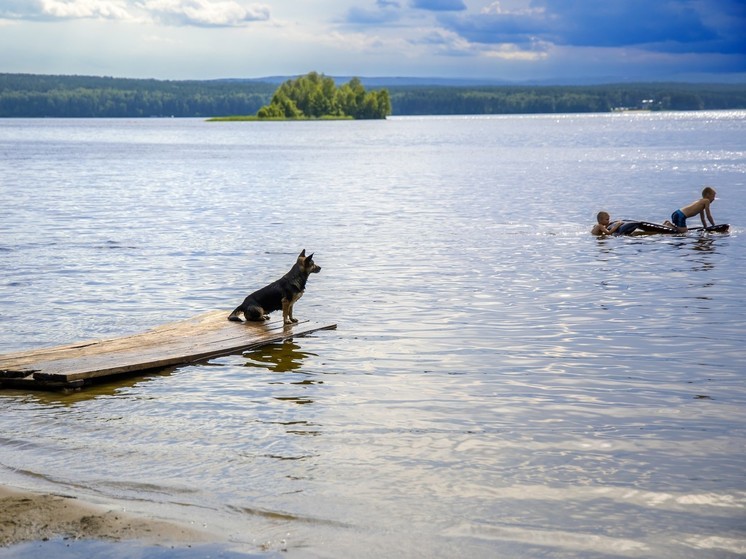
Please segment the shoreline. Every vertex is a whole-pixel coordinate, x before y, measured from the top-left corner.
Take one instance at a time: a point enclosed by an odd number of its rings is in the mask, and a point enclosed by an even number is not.
[[[135,541],[148,545],[186,547],[195,544],[215,543],[215,537],[207,533],[172,521],[160,520],[132,514],[122,510],[118,507],[93,504],[70,496],[19,489],[0,484],[0,549],[19,544],[43,541],[59,538],[66,540],[101,540],[110,542]]]

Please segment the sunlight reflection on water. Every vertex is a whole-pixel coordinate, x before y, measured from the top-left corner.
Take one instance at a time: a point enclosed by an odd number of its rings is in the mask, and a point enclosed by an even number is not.
[[[0,121],[1,158],[26,162],[9,176],[0,197],[8,216],[0,223],[3,297],[0,303],[0,347],[4,351],[128,333],[215,308],[232,309],[249,291],[283,274],[301,247],[313,251],[324,271],[311,279],[295,315],[337,325],[339,329],[69,395],[4,392],[0,396],[0,471],[7,483],[125,501],[127,509],[203,523],[242,549],[256,551],[256,541],[286,540],[290,554],[321,556],[537,557],[556,552],[568,557],[700,557],[702,552],[732,556],[743,546],[744,334],[746,327],[740,280],[746,259],[738,217],[746,211],[742,141],[746,115],[660,115],[399,119],[367,123],[209,124],[197,121]],[[593,239],[587,232],[600,205],[618,216],[659,221],[706,182],[720,186],[713,214],[734,224],[730,235]]]

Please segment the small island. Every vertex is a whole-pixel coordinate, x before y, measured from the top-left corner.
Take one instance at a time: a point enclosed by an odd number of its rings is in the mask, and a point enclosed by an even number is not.
[[[255,116],[240,116],[218,117],[209,120],[214,121],[275,120],[362,119],[385,119],[391,112],[391,103],[388,90],[384,89],[367,92],[357,77],[338,87],[333,79],[316,72],[311,72],[303,76],[285,81],[275,92],[269,104],[261,107]]]

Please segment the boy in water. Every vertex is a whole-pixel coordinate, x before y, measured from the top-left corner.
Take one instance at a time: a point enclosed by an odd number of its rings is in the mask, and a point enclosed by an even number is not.
[[[598,236],[612,235],[622,224],[622,221],[617,221],[610,226],[610,214],[604,211],[602,211],[597,214],[597,222],[591,230],[591,234]]]
[[[714,227],[715,223],[710,212],[710,205],[715,200],[716,192],[712,187],[705,187],[702,192],[702,198],[681,209],[675,211],[671,217],[671,221],[665,220],[664,225],[677,228],[680,233],[686,232],[688,229],[686,223],[686,219],[699,213],[703,227],[707,227],[705,215],[710,222]]]

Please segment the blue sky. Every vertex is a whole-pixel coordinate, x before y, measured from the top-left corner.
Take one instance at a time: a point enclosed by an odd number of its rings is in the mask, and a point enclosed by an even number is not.
[[[746,0],[271,0],[267,1],[239,0],[0,0],[0,72],[97,75],[143,78],[178,79],[238,78],[301,74],[314,70],[329,75],[437,77],[518,81],[531,80],[589,81],[690,79],[746,82]]]

